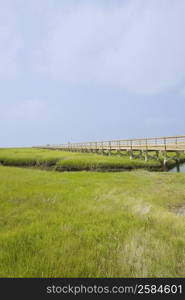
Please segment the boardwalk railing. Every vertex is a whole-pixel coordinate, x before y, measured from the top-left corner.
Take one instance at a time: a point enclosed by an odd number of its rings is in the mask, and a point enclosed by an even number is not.
[[[107,150],[111,151],[115,150],[119,151],[124,150],[133,150],[161,151],[185,151],[185,136],[172,136],[168,137],[164,137],[146,138],[131,139],[121,140],[116,140],[104,141],[94,142],[72,143],[63,144],[55,145],[40,146],[41,148],[45,148],[58,149],[69,151],[79,151],[92,150],[97,151],[101,150],[105,151]]]
[[[59,145],[55,145],[37,146],[36,148],[48,149],[55,150],[83,152],[92,152],[102,154],[111,155],[115,153],[123,155],[123,152],[126,152],[126,155],[129,155],[130,159],[136,158],[140,158],[140,159],[144,158],[146,162],[150,158],[159,160],[159,152],[163,158],[163,162],[165,166],[168,160],[172,158],[178,162],[180,162],[180,152],[185,152],[185,135],[182,136],[178,136],[162,137],[133,139],[119,140],[102,141],[96,142],[72,143],[63,144]],[[174,152],[169,157],[168,152]],[[155,153],[152,156],[148,153],[153,152]]]

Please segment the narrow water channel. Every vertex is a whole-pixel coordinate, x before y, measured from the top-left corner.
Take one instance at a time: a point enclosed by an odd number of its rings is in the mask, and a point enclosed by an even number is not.
[[[185,172],[185,163],[180,164],[178,167],[177,165],[173,168],[170,170],[168,171],[171,172],[175,173],[179,172],[183,172],[181,173]]]

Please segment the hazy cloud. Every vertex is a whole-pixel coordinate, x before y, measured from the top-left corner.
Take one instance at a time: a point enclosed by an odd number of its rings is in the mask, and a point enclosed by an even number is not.
[[[95,140],[164,135],[184,134],[185,88],[185,0],[26,0],[0,0],[0,127],[7,130],[1,131],[0,138],[1,146],[10,145],[29,145],[49,143],[61,143],[67,141]]]
[[[47,113],[48,111],[47,106],[45,101],[35,100],[29,100],[15,101],[10,104],[10,103],[4,105],[3,113],[1,117],[1,120],[16,120],[17,122],[21,121],[22,122],[35,121],[40,119],[40,121],[47,117]]]
[[[105,7],[101,5],[102,1],[89,4],[79,4],[74,6],[69,12],[62,16],[50,33],[50,38],[48,42],[48,63],[53,78],[60,78],[60,80],[70,85],[93,83],[100,84],[108,84],[115,87],[121,87],[131,92],[148,93],[157,93],[176,88],[185,80],[185,41],[184,37],[185,25],[185,2],[182,0],[175,1],[163,0],[132,0],[130,1],[123,1],[121,6],[109,6]]]
[[[20,67],[19,62],[20,56],[20,52],[23,47],[24,43],[18,27],[17,17],[14,11],[9,3],[5,3],[4,1],[0,1],[0,79],[15,79],[20,73]]]

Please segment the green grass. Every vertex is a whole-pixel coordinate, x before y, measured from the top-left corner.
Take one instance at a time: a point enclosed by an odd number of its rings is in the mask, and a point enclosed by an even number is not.
[[[75,153],[69,153],[72,154],[67,157],[68,153],[65,158],[66,159],[60,160],[58,161],[56,165],[56,170],[65,170],[69,171],[74,170],[80,171],[81,170],[105,170],[103,171],[110,170],[130,169],[143,168],[160,168],[161,164],[155,160],[151,160],[147,162],[141,159],[136,159],[130,160],[128,156],[121,157],[117,156],[106,156],[94,154],[80,153],[77,154],[79,155],[72,155]]]
[[[139,170],[131,172],[112,173],[90,172],[49,172],[39,170],[0,166],[0,277],[185,277],[185,218],[174,213],[173,208],[180,204],[185,204],[185,174],[181,174],[151,172]],[[51,153],[50,159],[55,154]]]
[[[161,169],[161,162],[154,159],[151,159],[145,163],[144,159],[136,159],[130,160],[128,155],[121,156],[115,155],[109,156],[91,153],[64,152],[63,151],[42,149],[26,148],[13,149],[0,149],[0,163],[7,166],[44,167],[51,167],[59,171],[84,170],[113,170],[142,168],[151,169]]]
[[[58,151],[54,151],[44,150],[29,148],[17,148],[3,149],[4,148],[0,149],[0,161],[3,165],[12,166],[41,166],[39,165],[48,166],[55,165],[58,160],[62,158],[62,154]]]
[[[30,148],[12,148],[8,149],[0,149],[0,163],[6,166],[34,167],[47,168],[53,169],[59,171],[75,171],[88,170],[92,171],[129,170],[133,169],[142,168],[152,170],[163,170],[163,160],[161,154],[158,162],[154,157],[154,152],[149,153],[150,157],[146,163],[144,159],[136,159],[130,160],[129,156],[124,153],[120,156],[114,153],[110,156],[106,155],[91,153],[70,152],[66,152],[57,150],[53,150]],[[174,160],[170,159],[167,163],[167,167],[170,168],[176,164]],[[181,161],[185,161],[185,154],[181,152],[180,157]],[[175,156],[175,153],[168,153],[169,157]],[[134,155],[138,155],[137,151],[135,151]]]

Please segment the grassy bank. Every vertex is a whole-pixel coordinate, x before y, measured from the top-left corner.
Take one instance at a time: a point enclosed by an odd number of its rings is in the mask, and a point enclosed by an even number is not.
[[[174,213],[173,208],[180,204],[185,204],[184,188],[185,184],[185,174],[180,174],[139,171],[116,173],[67,172],[61,173],[1,166],[0,173],[0,277],[116,277],[185,277],[185,218]]]
[[[54,151],[44,150],[29,148],[12,148],[8,149],[0,149],[0,163],[7,166],[39,166],[41,165],[46,166],[50,166],[55,165],[58,160],[62,158],[62,154],[58,151]]]
[[[77,155],[73,155],[74,153],[69,153],[71,154],[67,157],[58,161],[56,165],[56,170],[61,171],[72,171],[89,170],[93,171],[94,170],[98,171],[121,170],[126,169],[124,170],[141,168],[152,169],[157,169],[161,168],[161,163],[156,161],[157,160],[151,160],[146,162],[142,159],[138,159],[130,160],[128,156],[121,156],[123,157],[115,156],[106,156],[94,154],[80,153],[75,153]]]
[[[104,155],[100,155],[92,153],[85,153],[65,152],[54,150],[37,149],[29,148],[24,148],[22,149],[0,149],[0,163],[6,166],[14,166],[37,167],[51,167],[59,171],[68,171],[93,170],[97,171],[98,170],[123,170],[141,168],[156,170],[160,170],[162,167],[162,161],[156,161],[156,159],[150,159],[146,162],[142,159],[136,159],[130,160],[128,155],[119,156],[117,155],[108,156]]]

